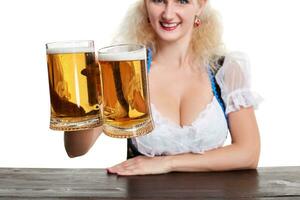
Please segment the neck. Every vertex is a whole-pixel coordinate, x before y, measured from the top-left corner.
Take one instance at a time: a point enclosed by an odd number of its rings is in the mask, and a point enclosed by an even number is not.
[[[157,50],[156,54],[154,56],[154,60],[162,65],[166,67],[179,68],[190,66],[191,57],[191,53],[189,47],[190,40],[187,40],[187,38],[181,38],[181,39],[174,42],[159,41],[158,43]]]

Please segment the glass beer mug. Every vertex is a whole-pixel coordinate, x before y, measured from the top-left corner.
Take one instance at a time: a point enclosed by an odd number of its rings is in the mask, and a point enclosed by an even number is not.
[[[98,51],[98,58],[100,66],[102,84],[103,106],[103,132],[110,137],[123,138],[129,138],[144,135],[152,131],[154,127],[150,107],[149,95],[146,60],[146,49],[143,45],[129,44],[123,44],[103,48]]]
[[[81,130],[97,127],[102,125],[101,108],[101,87],[99,66],[96,61],[93,41],[68,41],[64,42],[56,42],[46,44],[47,56],[48,72],[51,106],[50,128],[54,130],[70,131]]]

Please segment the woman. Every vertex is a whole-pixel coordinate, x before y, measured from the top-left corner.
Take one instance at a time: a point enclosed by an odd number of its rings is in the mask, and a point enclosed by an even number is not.
[[[152,49],[153,58],[149,74],[149,80],[150,98],[155,128],[150,134],[131,139],[132,145],[141,154],[107,169],[109,173],[115,173],[119,175],[134,175],[167,173],[173,171],[219,171],[256,168],[258,164],[260,151],[260,138],[254,110],[259,101],[250,90],[248,62],[245,56],[240,53],[225,53],[222,47],[220,25],[216,12],[210,6],[208,0],[139,0],[135,7],[130,11],[123,24],[122,35],[124,41],[129,42],[141,43]],[[65,147],[70,157],[82,155],[89,150],[100,134],[101,128],[79,132],[83,134],[71,134],[65,133]],[[232,140],[231,144],[223,147],[229,129]],[[221,98],[216,92],[214,79],[221,89]],[[225,59],[217,64],[221,57],[218,55],[225,55]],[[224,114],[222,110],[222,98],[225,105]]]

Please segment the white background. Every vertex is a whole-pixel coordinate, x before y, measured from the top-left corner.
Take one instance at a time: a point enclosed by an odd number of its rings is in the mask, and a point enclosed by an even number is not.
[[[78,39],[91,39],[95,41],[96,49],[109,44],[112,36],[125,13],[127,8],[134,0],[89,0],[81,1],[71,0],[32,1],[11,0],[0,3],[0,54],[1,58],[0,87],[0,167],[107,167],[122,161],[126,159],[126,140],[115,139],[102,135],[87,155],[81,157],[70,159],[65,152],[63,142],[63,133],[49,130],[50,105],[45,48],[45,43],[54,41]],[[222,13],[224,25],[224,40],[230,50],[239,50],[247,53],[251,60],[253,89],[262,95],[264,100],[256,114],[261,133],[262,149],[259,166],[277,166],[300,165],[300,141],[299,120],[300,106],[298,85],[300,85],[299,71],[300,63],[299,56],[300,38],[300,28],[298,20],[300,16],[298,9],[300,5],[299,1],[291,0],[282,1],[276,0],[212,0],[213,5]]]

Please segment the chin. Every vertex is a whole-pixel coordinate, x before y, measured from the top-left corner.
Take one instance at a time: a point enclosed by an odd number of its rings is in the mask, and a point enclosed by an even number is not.
[[[165,33],[163,34],[158,34],[159,39],[165,42],[175,42],[179,40],[181,38],[180,35],[176,34]]]

